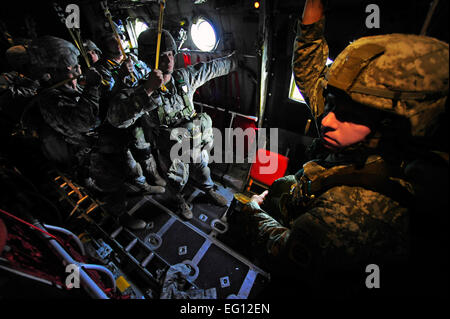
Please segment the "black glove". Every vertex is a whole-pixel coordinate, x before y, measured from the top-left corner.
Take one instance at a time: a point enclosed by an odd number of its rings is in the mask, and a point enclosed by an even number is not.
[[[102,77],[100,73],[94,68],[90,68],[87,72],[85,78],[85,80],[86,86],[95,87],[99,87],[102,82]]]

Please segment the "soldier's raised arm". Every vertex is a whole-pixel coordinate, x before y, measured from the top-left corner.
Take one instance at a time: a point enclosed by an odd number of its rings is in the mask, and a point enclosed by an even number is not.
[[[186,73],[189,86],[195,91],[198,88],[210,80],[218,77],[226,75],[231,72],[235,70],[237,66],[237,60],[235,54],[230,54],[230,55],[220,58],[205,62],[198,63],[194,65],[188,67],[182,70],[182,71]]]
[[[324,81],[324,77],[326,70],[326,63],[328,56],[328,46],[323,35],[325,21],[323,4],[321,0],[306,0],[302,19],[298,21],[297,28],[297,33],[294,44],[292,65],[296,84],[305,98],[309,106],[314,117],[316,118],[323,113],[324,107],[324,103],[322,95]]]

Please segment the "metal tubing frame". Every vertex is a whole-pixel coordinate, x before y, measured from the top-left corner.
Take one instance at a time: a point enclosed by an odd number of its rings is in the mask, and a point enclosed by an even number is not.
[[[47,240],[52,249],[61,257],[65,265],[72,264],[79,266],[80,281],[83,287],[88,294],[92,297],[98,299],[110,299],[105,293],[93,280],[86,272],[83,267],[87,266],[86,265],[75,260],[69,255],[63,247],[59,244],[57,240],[41,232],[39,232],[42,237]],[[33,225],[41,229],[45,229],[45,227],[36,220]],[[107,273],[108,270],[104,267],[103,272]],[[97,267],[102,267],[101,265]]]

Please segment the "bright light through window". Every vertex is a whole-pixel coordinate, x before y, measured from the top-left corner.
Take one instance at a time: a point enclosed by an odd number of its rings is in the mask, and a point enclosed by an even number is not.
[[[303,97],[295,83],[294,79],[294,75],[292,75],[291,79],[289,97],[291,99],[300,102],[305,102],[305,101]]]
[[[217,39],[215,31],[211,23],[203,18],[199,18],[196,23],[191,26],[191,37],[194,43],[200,51],[212,51],[216,46]]]
[[[146,23],[141,21],[137,20],[135,24],[135,30],[136,38],[138,38],[140,34],[141,33],[146,30],[148,29],[148,27]]]
[[[306,103],[300,91],[296,85],[295,83],[294,76],[292,73],[289,94],[289,98],[295,101]],[[328,66],[330,66],[333,62],[332,60],[328,58],[326,64]]]

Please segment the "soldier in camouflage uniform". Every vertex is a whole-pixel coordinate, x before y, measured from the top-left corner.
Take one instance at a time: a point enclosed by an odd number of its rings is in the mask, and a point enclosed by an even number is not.
[[[102,91],[102,75],[93,68],[89,69],[83,80],[83,87],[78,84],[78,76],[82,73],[78,61],[79,51],[68,41],[50,36],[44,36],[33,41],[29,48],[31,63],[36,72],[49,75],[50,80],[39,94],[36,104],[39,108],[42,119],[38,131],[44,154],[60,168],[68,172],[80,183],[86,182],[87,186],[102,192],[105,196],[105,209],[114,216],[124,217],[118,221],[132,228],[141,222],[130,219],[124,212],[126,203],[124,185],[125,179],[134,173],[128,164],[129,159],[125,149],[118,153],[113,151],[127,143],[129,138],[120,134],[116,136],[109,134],[105,134],[105,128],[102,124],[102,113],[100,102]]]
[[[21,117],[26,106],[29,102],[36,94],[40,85],[39,81],[31,79],[33,78],[29,71],[29,58],[26,49],[23,45],[18,45],[10,48],[6,51],[5,56],[13,71],[0,74],[0,137],[8,139],[20,121]]]
[[[127,59],[125,61],[122,52],[116,39],[112,33],[103,37],[101,44],[103,51],[103,55],[95,66],[97,70],[101,73],[104,80],[104,85],[107,85],[107,89],[112,92],[111,95],[115,95],[120,88],[121,90],[124,86],[129,87],[133,87],[136,82],[132,79],[131,74],[138,80],[144,78],[150,71],[147,65],[141,61],[139,61],[135,55],[129,54]]]
[[[91,64],[92,65],[99,61],[102,54],[102,52],[98,47],[93,41],[88,39],[84,41],[83,45],[88,56],[89,60]]]
[[[150,144],[146,142],[141,125],[139,121],[132,126],[126,129],[121,129],[113,127],[105,120],[100,130],[102,147],[98,157],[104,156],[108,157],[112,154],[117,154],[117,158],[121,158],[128,163],[129,168],[127,171],[131,172],[132,183],[140,189],[148,193],[164,193],[164,187],[166,183],[159,175],[156,169],[156,164],[151,152]],[[108,35],[102,40],[104,55],[98,62],[95,67],[102,76],[101,118],[105,119],[110,100],[122,89],[136,87],[139,81],[147,75],[150,70],[144,62],[140,61],[132,53],[124,62],[122,53],[116,38],[112,35]],[[106,174],[118,175],[119,171],[124,172],[121,164],[116,173],[112,173],[111,167],[102,172],[100,163],[92,163],[94,180],[104,179]],[[158,185],[155,186],[149,185],[143,170],[150,179]]]
[[[446,198],[448,190],[448,153],[446,162],[435,155],[424,141],[431,135],[439,117],[444,111],[448,93],[448,44],[425,36],[395,34],[362,38],[349,45],[337,58],[329,70],[325,66],[328,51],[323,36],[323,17],[321,1],[307,1],[302,23],[300,22],[295,44],[293,64],[297,83],[306,97],[314,116],[326,112],[321,122],[322,142],[330,151],[326,158],[306,163],[298,174],[277,180],[269,190],[260,195],[255,195],[238,216],[245,227],[246,238],[274,262],[274,272],[282,263],[281,273],[300,278],[317,289],[325,287],[329,289],[327,273],[337,276],[354,271],[359,274],[357,286],[364,289],[365,266],[375,263],[383,269],[406,261],[411,252],[411,219],[418,217],[412,213],[424,209],[428,215],[419,217],[422,224],[438,215],[425,199],[430,196]],[[441,169],[430,176],[431,168],[439,165]],[[428,177],[426,186],[433,190],[424,190],[424,176]],[[437,211],[442,214],[442,207],[448,207],[448,200]],[[347,288],[341,282],[341,292]],[[439,228],[434,224],[432,230]]]
[[[82,167],[87,155],[92,148],[94,130],[100,124],[99,117],[99,106],[101,75],[93,69],[88,70],[85,79],[85,86],[81,87],[78,83],[78,76],[82,73],[78,61],[79,51],[68,41],[51,36],[45,36],[32,41],[29,50],[32,67],[39,74],[47,74],[50,79],[39,95],[37,102],[43,120],[39,129],[39,135],[43,145],[43,149],[48,158],[52,160],[63,168],[77,169]]]
[[[174,56],[177,52],[177,46],[169,32],[164,30],[162,35],[161,46],[160,65],[159,70],[153,70],[150,74],[148,80],[134,89],[121,91],[112,102],[108,115],[109,122],[116,127],[123,128],[129,127],[139,120],[145,121],[147,127],[146,134],[153,133],[156,149],[158,150],[161,163],[166,166],[167,175],[171,192],[176,194],[177,207],[184,218],[189,219],[193,217],[192,212],[181,194],[183,188],[188,180],[190,173],[194,175],[211,200],[215,203],[222,206],[227,204],[227,200],[215,192],[208,165],[208,157],[205,148],[212,147],[213,138],[211,118],[206,114],[196,114],[193,103],[193,96],[196,89],[208,81],[216,77],[226,75],[234,69],[236,63],[232,57],[227,57],[210,61],[174,71]],[[169,154],[174,143],[182,142],[187,139],[200,138],[200,147],[192,164],[177,158],[172,159]],[[142,32],[138,39],[139,53],[139,58],[150,65],[155,59],[157,32],[152,29]],[[174,128],[185,128],[188,136],[181,136],[176,134]],[[162,85],[165,85],[165,89],[161,89]],[[147,140],[152,140],[150,136]]]

